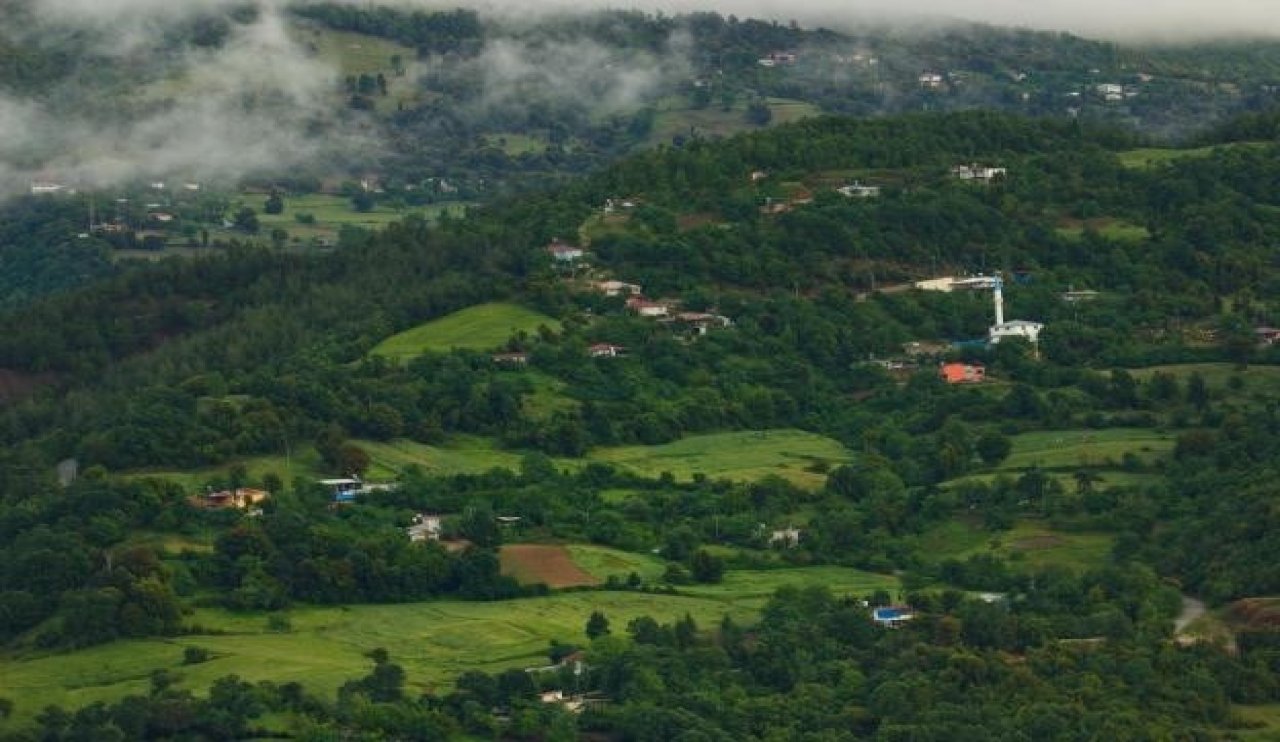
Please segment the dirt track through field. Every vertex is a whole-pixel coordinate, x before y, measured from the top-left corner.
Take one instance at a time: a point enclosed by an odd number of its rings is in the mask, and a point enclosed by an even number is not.
[[[503,573],[514,577],[523,584],[544,583],[552,588],[574,587],[599,584],[600,580],[585,571],[574,563],[568,550],[564,546],[528,544],[504,545],[499,553]]]

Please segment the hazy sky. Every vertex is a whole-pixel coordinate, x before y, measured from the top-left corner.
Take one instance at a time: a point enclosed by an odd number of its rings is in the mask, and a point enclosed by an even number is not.
[[[592,9],[606,7],[672,11],[713,10],[742,17],[769,17],[784,20],[794,19],[807,25],[842,25],[868,19],[935,17],[1070,31],[1084,35],[1120,38],[1186,39],[1228,35],[1280,36],[1280,0],[1027,0],[775,0],[534,0],[345,0],[362,5],[386,4],[437,8],[463,6],[494,10],[511,15],[525,15],[536,9]],[[51,17],[110,19],[121,17],[161,19],[196,9],[230,5],[241,0],[37,0],[37,4]]]
[[[785,20],[794,19],[804,24],[837,26],[862,20],[945,18],[1067,31],[1093,37],[1179,39],[1237,35],[1280,36],[1280,0],[1080,0],[869,0],[539,0],[538,7],[662,9],[668,11],[713,10],[742,17],[768,17]],[[479,0],[460,4],[517,13],[527,13],[530,2],[507,0]],[[439,5],[448,4],[428,0],[398,0],[399,4]]]

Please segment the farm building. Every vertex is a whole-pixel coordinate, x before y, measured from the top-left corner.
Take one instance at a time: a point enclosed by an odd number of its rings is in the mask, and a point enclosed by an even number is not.
[[[681,312],[672,317],[671,321],[685,324],[699,335],[705,335],[711,328],[726,328],[732,326],[732,320],[726,316],[703,312]]]
[[[963,181],[977,181],[990,182],[996,179],[1007,175],[1007,168],[984,166],[975,163],[954,166],[951,170],[952,175]]]
[[[603,294],[610,297],[626,295],[627,296],[639,296],[642,292],[642,287],[639,285],[616,280],[607,280],[594,283],[594,287]]]
[[[625,303],[629,310],[642,317],[664,317],[669,314],[670,308],[668,304],[661,302],[652,301],[639,296],[634,296]]]
[[[513,365],[520,366],[527,365],[529,358],[528,354],[523,352],[506,352],[492,355],[491,360],[495,363],[505,365]]]
[[[334,503],[350,503],[355,501],[357,495],[363,491],[363,483],[357,478],[335,478],[320,480],[318,483],[329,489]]]
[[[916,617],[911,608],[904,606],[886,606],[877,608],[872,611],[872,619],[876,624],[886,628],[898,628]]]
[[[443,528],[442,523],[442,517],[434,514],[421,513],[414,516],[412,525],[405,529],[411,542],[434,541],[440,540]]]
[[[878,186],[874,186],[864,185],[856,181],[852,184],[837,189],[837,192],[846,197],[851,198],[858,198],[865,199],[878,197],[882,189]]]
[[[971,363],[954,362],[942,364],[940,368],[940,376],[946,384],[965,384],[980,383],[985,380],[985,367],[981,364]]]
[[[270,497],[270,493],[264,490],[249,488],[237,488],[233,490],[226,490],[212,491],[205,494],[197,504],[201,507],[216,509],[237,509],[246,510],[259,504]]]
[[[604,343],[597,343],[592,345],[588,349],[589,355],[594,358],[613,358],[625,355],[626,351],[626,347]]]
[[[583,258],[585,254],[584,250],[580,247],[574,246],[555,240],[545,248],[555,261],[561,263],[573,263]]]

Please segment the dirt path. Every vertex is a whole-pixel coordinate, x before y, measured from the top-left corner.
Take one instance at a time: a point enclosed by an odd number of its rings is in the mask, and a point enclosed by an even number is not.
[[[1206,613],[1206,607],[1203,601],[1183,594],[1182,599],[1182,609],[1175,621],[1175,634],[1182,635],[1188,627]]]

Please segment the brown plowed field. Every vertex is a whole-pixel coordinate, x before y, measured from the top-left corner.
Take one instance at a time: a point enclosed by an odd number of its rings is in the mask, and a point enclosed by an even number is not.
[[[599,584],[599,580],[583,570],[573,561],[567,549],[563,546],[530,544],[504,545],[500,551],[501,572],[517,579],[522,584],[544,583],[552,588],[559,588],[594,585]]]

